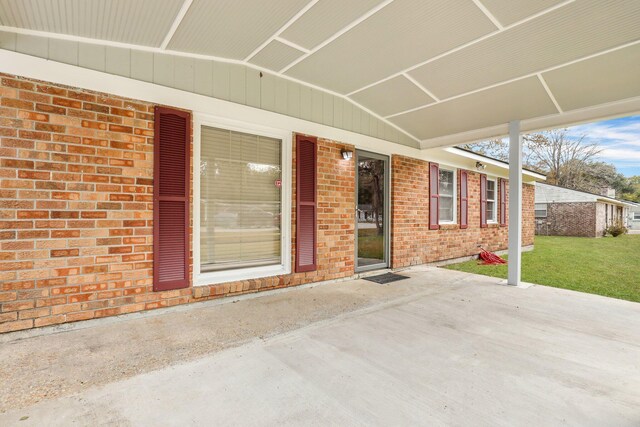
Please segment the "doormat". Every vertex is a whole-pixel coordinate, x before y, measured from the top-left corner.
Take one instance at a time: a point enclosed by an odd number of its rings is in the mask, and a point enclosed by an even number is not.
[[[383,274],[374,276],[364,277],[361,279],[365,280],[380,284],[385,284],[405,279],[410,278],[407,276],[403,276],[398,274],[392,273],[387,273]]]

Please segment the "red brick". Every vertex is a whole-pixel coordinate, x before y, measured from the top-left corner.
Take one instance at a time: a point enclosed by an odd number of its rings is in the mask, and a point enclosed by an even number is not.
[[[55,114],[59,115],[63,115],[67,112],[65,108],[56,106],[38,103],[37,103],[35,107],[36,111],[41,111],[47,113]]]
[[[63,249],[59,250],[51,250],[51,257],[63,257],[78,256],[79,254],[79,250],[77,249]]]
[[[80,109],[82,107],[82,103],[80,101],[69,99],[64,98],[54,97],[52,101],[54,105],[62,106],[70,108]]]
[[[39,171],[35,171],[19,170],[18,173],[18,178],[22,179],[35,180],[48,180],[52,177],[50,172]]]
[[[22,111],[22,110],[18,112],[18,117],[34,121],[38,121],[47,122],[49,121],[49,115],[47,114],[40,113],[28,111]]]
[[[51,134],[44,132],[30,131],[24,130],[20,130],[19,133],[19,137],[25,139],[46,140],[51,140]]]
[[[80,231],[78,230],[51,230],[51,237],[54,238],[72,238],[79,237],[80,235]]]
[[[49,218],[49,211],[37,211],[33,210],[35,211],[18,211],[18,218],[21,219],[38,219]]]
[[[29,160],[24,160],[8,159],[4,158],[0,160],[0,165],[7,168],[26,169],[34,169],[34,162]]]
[[[31,102],[15,99],[3,97],[0,100],[0,105],[5,107],[16,108],[26,110],[33,110],[34,104]]]
[[[35,129],[39,131],[46,132],[64,133],[66,129],[66,127],[65,126],[57,125],[42,123],[36,123],[35,125]]]
[[[27,329],[32,328],[34,323],[33,319],[28,319],[26,320],[20,320],[12,322],[2,323],[0,325],[0,333],[4,333]]]
[[[132,133],[133,131],[132,127],[126,126],[122,126],[113,124],[109,124],[109,131],[113,132],[124,133]]]

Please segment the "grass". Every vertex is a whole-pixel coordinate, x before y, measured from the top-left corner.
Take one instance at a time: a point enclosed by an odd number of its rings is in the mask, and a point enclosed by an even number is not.
[[[378,235],[376,228],[370,229],[358,229],[358,257],[365,258],[384,259],[384,241],[382,235]]]
[[[523,253],[522,260],[522,280],[526,282],[596,294],[640,303],[640,235],[623,235],[618,237],[586,238],[535,236],[535,250]],[[479,265],[476,260],[447,266],[449,269],[503,278],[507,277],[507,266]]]

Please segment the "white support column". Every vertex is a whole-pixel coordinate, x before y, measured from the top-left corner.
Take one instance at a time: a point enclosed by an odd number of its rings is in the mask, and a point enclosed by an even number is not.
[[[507,281],[509,285],[519,286],[521,279],[522,230],[522,140],[520,132],[520,121],[513,121],[509,123],[509,190],[508,241],[508,277]]]

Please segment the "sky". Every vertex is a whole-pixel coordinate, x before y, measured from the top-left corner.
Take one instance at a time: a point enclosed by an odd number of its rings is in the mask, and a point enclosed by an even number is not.
[[[598,160],[604,161],[615,165],[618,171],[626,176],[640,175],[640,116],[632,116],[628,117],[597,122],[580,125],[568,128],[569,135],[578,138],[583,135],[585,135],[584,143],[590,143],[594,142],[599,144],[603,150],[600,154]]]

